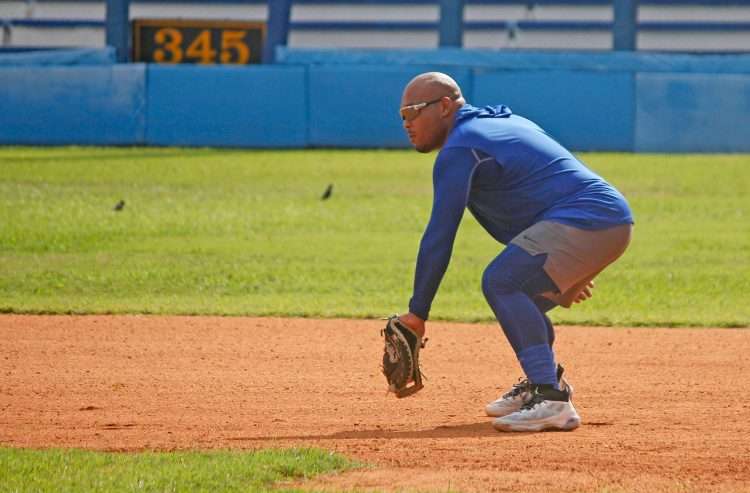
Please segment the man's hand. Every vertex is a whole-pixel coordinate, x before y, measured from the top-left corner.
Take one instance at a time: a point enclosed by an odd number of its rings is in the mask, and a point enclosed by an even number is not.
[[[411,329],[421,338],[423,338],[426,332],[425,321],[420,318],[413,313],[409,312],[410,313],[404,314],[399,316],[399,321]]]
[[[587,300],[593,296],[592,291],[594,287],[594,283],[592,279],[581,291],[580,291],[574,300],[574,303],[580,303]]]

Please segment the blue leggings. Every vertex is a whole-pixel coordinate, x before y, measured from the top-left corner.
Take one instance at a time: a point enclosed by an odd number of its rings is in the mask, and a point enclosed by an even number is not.
[[[530,381],[536,384],[551,384],[557,386],[556,367],[552,346],[555,337],[553,325],[545,313],[556,306],[553,302],[538,295],[544,292],[557,292],[558,288],[543,268],[546,258],[545,254],[533,256],[516,245],[510,244],[489,264],[484,273],[482,281],[483,292]]]

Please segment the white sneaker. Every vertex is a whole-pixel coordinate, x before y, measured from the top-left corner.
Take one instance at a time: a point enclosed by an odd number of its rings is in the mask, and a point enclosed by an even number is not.
[[[496,400],[486,405],[485,409],[487,416],[494,417],[501,417],[519,411],[523,405],[530,397],[530,385],[528,379],[524,379],[513,385],[511,389]]]
[[[496,400],[486,405],[485,410],[487,416],[494,417],[501,417],[519,411],[525,402],[531,398],[530,385],[528,379],[519,379],[518,383],[513,385],[511,389]],[[557,376],[560,388],[567,391],[572,399],[573,392],[573,388],[563,376],[564,369],[561,365],[557,365]]]
[[[546,389],[542,391],[535,387],[531,388],[532,395],[528,401],[524,403],[520,410],[502,417],[493,420],[493,427],[499,431],[525,431],[530,432],[550,429],[563,430],[572,430],[578,427],[581,421],[570,399],[570,393],[566,390]]]

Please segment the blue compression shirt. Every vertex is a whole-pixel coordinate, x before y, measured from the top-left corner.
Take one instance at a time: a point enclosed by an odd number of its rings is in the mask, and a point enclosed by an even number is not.
[[[533,122],[514,114],[505,106],[479,108],[466,104],[457,112],[454,126],[436,160],[433,171],[434,196],[431,217],[421,240],[416,268],[413,295],[408,306],[411,312],[426,320],[434,297],[450,260],[455,236],[464,211],[467,207],[483,228],[500,243],[506,244],[522,231],[539,221],[548,220],[584,229],[596,230],[634,222],[626,200],[615,188],[589,169]]]

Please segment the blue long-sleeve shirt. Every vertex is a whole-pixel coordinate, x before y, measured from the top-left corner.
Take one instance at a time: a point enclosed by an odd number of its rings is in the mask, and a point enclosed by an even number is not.
[[[500,243],[506,244],[522,231],[539,221],[549,220],[585,229],[601,229],[634,221],[626,200],[615,188],[589,169],[533,122],[513,114],[507,106],[477,108],[467,104],[457,111],[454,126],[436,160],[433,171],[434,200],[430,219],[421,241],[417,260],[413,294],[408,307],[411,312],[426,320],[433,300],[449,262],[456,233],[464,211],[467,207],[484,229]]]

